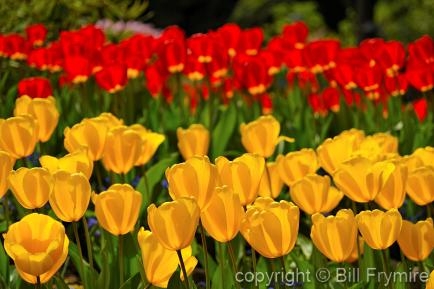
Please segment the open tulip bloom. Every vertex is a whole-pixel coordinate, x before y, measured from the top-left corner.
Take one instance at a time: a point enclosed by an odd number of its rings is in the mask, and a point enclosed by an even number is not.
[[[377,38],[363,40],[357,47],[343,47],[338,39],[316,39],[302,21],[284,25],[281,34],[269,37],[259,26],[245,29],[235,24],[226,24],[214,30],[189,36],[179,27],[171,26],[151,35],[135,33],[116,34],[117,23],[110,33],[93,24],[55,34],[42,24],[33,24],[20,33],[0,34],[0,95],[0,234],[0,288],[156,289],[329,288],[434,288],[434,134],[434,41],[428,34],[407,44]]]

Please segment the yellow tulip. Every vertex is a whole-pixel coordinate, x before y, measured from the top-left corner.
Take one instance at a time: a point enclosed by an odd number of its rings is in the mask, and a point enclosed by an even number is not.
[[[388,249],[398,238],[401,232],[402,223],[402,219],[401,215],[397,209],[392,209],[385,212],[379,210],[367,211],[363,211],[356,216],[359,230],[366,243],[372,248],[378,250]]]
[[[278,197],[283,187],[283,182],[278,173],[277,163],[273,162],[268,162],[265,167],[263,175],[260,182],[258,195],[262,197],[270,197],[274,199]]]
[[[408,221],[404,220],[402,224],[402,229],[400,235],[398,239],[398,243],[403,254],[409,259],[413,261],[422,261],[426,259],[431,253],[434,247],[434,233],[433,220],[429,218],[424,221],[420,221],[415,224]]]
[[[206,209],[210,202],[214,192],[214,190],[218,183],[218,172],[215,165],[211,164],[207,156],[195,156],[182,163],[173,165],[172,167],[166,169],[165,173],[169,188],[169,193],[172,199],[175,200],[180,197],[193,197],[202,211]]]
[[[210,141],[210,136],[209,132],[203,125],[199,124],[192,124],[188,129],[178,128],[177,130],[178,148],[182,156],[186,160],[196,155],[203,156],[208,154],[209,143]]]
[[[132,231],[137,221],[143,196],[138,192],[134,190],[134,188],[127,184],[114,184],[105,191],[100,194],[93,197],[93,201],[95,205],[95,213],[99,223],[105,230],[116,236],[126,234]]]
[[[400,159],[403,164],[408,168],[408,172],[409,174],[411,173],[418,168],[424,166],[424,164],[422,160],[417,156],[413,154],[412,155],[406,156],[401,157]]]
[[[354,155],[360,155],[370,159],[374,161],[378,161],[386,159],[398,154],[398,139],[390,134],[384,133],[377,133],[371,136],[368,136],[361,141],[360,145],[358,150],[354,152]]]
[[[63,221],[68,222],[75,222],[80,220],[83,216],[89,204],[91,193],[91,187],[87,178],[81,173],[71,173],[64,171],[57,171],[53,176],[53,181],[54,183],[52,192],[49,197],[49,203],[57,217]]]
[[[354,201],[364,203],[375,199],[378,194],[382,189],[383,185],[389,176],[393,171],[395,167],[391,162],[385,162],[375,163],[368,159],[360,156],[359,157],[355,157],[341,164],[339,169],[334,173],[333,178],[336,185],[345,195]]]
[[[124,123],[122,119],[118,119],[116,116],[111,113],[107,112],[103,112],[97,117],[95,118],[104,121],[109,128],[110,129],[115,127],[124,125]]]
[[[7,179],[10,188],[14,196],[23,207],[27,209],[35,209],[43,207],[47,202],[53,187],[53,180],[51,174],[45,168],[28,168],[22,167],[15,171],[11,171]]]
[[[101,160],[105,147],[106,141],[106,137],[108,132],[109,126],[107,120],[100,118],[92,118],[90,119],[83,119],[80,123],[76,124],[70,128],[69,127],[65,128],[64,133],[64,146],[67,151],[71,153],[80,150],[87,149],[90,157],[93,161]]]
[[[257,196],[261,179],[263,175],[265,164],[264,158],[254,154],[247,153],[231,161],[230,161],[224,157],[219,157],[216,159],[216,163],[221,179],[223,185],[226,185],[234,191],[234,193],[239,194],[241,204],[244,206],[253,202]]]
[[[89,180],[91,176],[93,169],[93,162],[90,158],[86,150],[81,150],[66,155],[60,158],[55,157],[47,155],[40,157],[39,161],[42,167],[45,168],[52,174],[59,170],[63,170],[72,173],[83,173]]]
[[[426,289],[434,289],[434,269],[430,274],[429,278],[426,284]]]
[[[343,193],[335,188],[330,186],[330,178],[327,176],[321,176],[314,174],[310,174],[294,184],[290,189],[291,200],[302,210],[308,214],[312,215],[316,213],[324,213],[332,211],[339,203],[343,197]]]
[[[286,201],[275,202],[270,198],[266,198],[258,197],[258,205],[255,204],[249,207],[242,221],[240,229],[243,236],[252,247],[263,256],[269,258],[277,258],[288,254],[294,247],[297,238],[299,226],[299,211],[298,207],[291,203]]]
[[[28,115],[21,115],[23,116],[12,117],[2,121],[0,121],[0,149],[1,149],[11,154],[12,157],[16,159],[26,157],[32,154],[38,141],[39,129],[37,122],[34,118]]]
[[[428,146],[427,147],[421,148],[416,149],[413,153],[412,156],[414,156],[420,159],[423,165],[428,166],[433,166],[434,168],[434,147]]]
[[[52,134],[57,126],[59,118],[59,113],[56,107],[56,101],[54,97],[50,96],[47,98],[33,98],[33,99],[28,96],[24,96],[17,98],[14,113],[15,116],[24,115],[30,115],[36,119],[38,123],[39,127],[39,133],[38,137],[41,142],[45,142],[49,140]]]
[[[165,138],[163,134],[156,133],[146,129],[141,124],[135,124],[130,126],[130,130],[131,129],[139,133],[142,139],[142,148],[140,158],[136,161],[135,166],[139,166],[147,164],[154,155],[160,145],[164,142]]]
[[[163,246],[167,249],[175,251],[183,249],[190,245],[194,237],[198,224],[200,216],[200,210],[195,200],[191,198],[181,197],[173,201],[164,203],[158,208],[153,204],[150,205],[147,210],[148,214],[148,223],[151,230]]]
[[[46,283],[60,268],[65,261],[68,254],[69,239],[65,233],[65,228],[61,223],[46,215],[33,213],[26,216],[16,223],[12,224],[9,228],[8,232],[4,235],[4,247],[6,252],[14,261],[17,271],[25,281],[33,284],[37,284],[37,277],[39,277],[41,283]]]
[[[344,262],[348,263],[352,263],[358,260],[359,256],[362,256],[364,252],[364,242],[363,238],[359,237],[358,240],[357,245],[355,244],[352,252],[350,255]],[[357,247],[358,244],[358,249]]]
[[[147,230],[145,231],[142,226],[138,234],[138,240],[142,255],[144,270],[148,281],[155,286],[162,288],[167,288],[169,280],[178,267],[178,257],[175,251],[169,250],[162,246],[158,240],[152,232]],[[187,247],[181,251],[186,268],[187,274],[190,275],[197,263],[197,259],[193,256],[191,256],[191,247]],[[183,277],[181,272],[181,278]]]
[[[349,159],[355,151],[359,148],[360,144],[364,137],[363,133],[357,130],[351,130],[337,136],[332,139],[326,139],[317,149],[317,153],[319,162],[321,167],[325,169],[329,174],[333,174],[340,166],[343,162]]]
[[[417,169],[410,174],[409,174],[407,182],[407,192],[410,198],[417,204],[421,206],[424,206],[434,202],[434,167],[428,166],[424,166]]]
[[[358,230],[356,221],[352,210],[344,209],[337,212],[336,216],[331,216],[325,217],[321,214],[318,213],[312,216],[312,220],[313,224],[311,230],[311,238],[316,247],[329,259],[335,262],[344,262],[350,257],[357,243]]]
[[[15,162],[15,161],[11,156],[10,154],[4,151],[0,151],[0,199],[5,195],[8,189],[7,178],[9,174],[13,169]]]
[[[244,210],[242,206],[238,195],[234,193],[231,189],[226,186],[215,188],[215,192],[210,204],[206,210],[202,212],[201,219],[203,225],[208,233],[216,240],[223,243],[230,241],[238,234],[243,216],[244,216]]]
[[[408,169],[402,162],[398,161],[384,161],[393,167],[392,171],[391,171],[389,176],[383,180],[382,187],[379,192],[375,199],[376,203],[386,210],[394,208],[400,208],[404,202],[406,194],[406,186],[408,175]]]
[[[296,182],[303,178],[306,175],[315,173],[318,170],[319,166],[316,154],[314,150],[310,149],[301,149],[301,150],[289,153],[284,156],[280,155],[278,156],[276,161],[278,170],[280,177],[284,182],[288,186],[292,186]]]
[[[241,135],[241,141],[243,145],[247,152],[257,154],[265,158],[270,157],[274,152],[276,146],[280,140],[279,136],[280,132],[280,124],[271,114],[266,116],[262,116],[255,120],[247,124],[243,123],[240,127]],[[285,139],[289,141],[293,141],[293,139],[287,138]]]
[[[112,171],[118,174],[126,174],[132,169],[141,156],[142,148],[142,139],[139,133],[125,126],[118,126],[110,130],[107,135],[105,148],[102,160],[104,166],[108,171]]]

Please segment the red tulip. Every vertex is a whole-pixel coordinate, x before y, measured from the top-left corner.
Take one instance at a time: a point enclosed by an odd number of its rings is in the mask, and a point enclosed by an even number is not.
[[[371,67],[375,66],[377,62],[378,56],[381,50],[381,48],[384,44],[385,43],[383,39],[379,38],[371,38],[373,39],[368,39],[364,40],[361,42],[359,47],[360,51],[363,56],[368,62]]]
[[[239,26],[235,24],[230,23],[224,25],[217,30],[217,34],[220,35],[223,44],[227,52],[230,57],[234,57],[236,54],[241,33],[241,30]]]
[[[123,89],[127,82],[127,68],[123,65],[114,65],[105,67],[101,70],[95,74],[95,78],[96,82],[99,86],[105,90],[110,93],[114,93],[119,91]]]
[[[146,86],[149,91],[153,97],[156,97],[163,92],[163,89],[165,85],[168,75],[161,63],[162,62],[158,61],[153,64],[148,66],[147,66],[144,72],[146,81]]]
[[[333,111],[334,112],[338,112],[340,108],[340,93],[338,89],[334,87],[328,87],[323,90],[321,97],[322,96],[324,104],[326,108]]]
[[[340,44],[338,40],[318,40],[307,44],[303,51],[304,61],[313,73],[319,73],[331,68],[335,66],[335,60],[337,55],[340,48]]]
[[[47,31],[46,27],[42,24],[35,24],[27,27],[25,31],[26,31],[26,36],[29,43],[33,46],[42,46],[46,38],[47,32]]]
[[[201,80],[205,77],[206,73],[206,69],[205,64],[199,61],[198,58],[192,55],[188,55],[187,60],[186,67],[183,72],[189,79],[193,81],[197,81]]]
[[[48,68],[48,53],[46,48],[37,48],[39,49],[35,49],[30,52],[27,58],[27,64],[31,67],[41,70],[47,70]]]
[[[241,84],[242,87],[246,88],[251,95],[258,95],[264,93],[270,84],[272,79],[268,73],[268,69],[261,57],[257,56],[244,56],[240,55],[235,58],[234,63],[234,72],[236,81]]]
[[[207,69],[212,78],[219,79],[227,75],[227,74],[229,67],[229,56],[227,52],[226,54],[223,44],[216,42],[215,44],[215,48],[213,53],[213,57],[211,62],[207,64]]]
[[[315,74],[307,70],[301,72],[297,74],[298,83],[299,87],[303,90],[306,90],[314,93],[318,91],[319,89],[319,83],[317,79]]]
[[[282,59],[280,58],[272,52],[270,51],[264,50],[259,53],[259,57],[263,60],[267,68],[267,73],[271,76],[277,73],[281,70],[282,63]]]
[[[405,51],[404,47],[401,42],[395,41],[388,41],[382,45],[378,54],[377,62],[379,63],[383,70],[385,70],[388,76],[393,76],[397,74],[400,69],[404,66],[405,58]]]
[[[384,79],[384,83],[386,91],[391,95],[394,96],[404,95],[406,93],[408,85],[408,82],[405,75],[404,74],[400,74],[399,75],[392,77],[388,77],[387,75]]]
[[[53,95],[52,88],[50,82],[47,78],[41,77],[32,77],[30,78],[26,78],[21,80],[18,84],[18,97],[23,96],[25,95],[30,97],[31,98],[46,98]]]
[[[312,109],[315,115],[323,116],[327,115],[328,111],[325,104],[323,99],[319,94],[315,93],[311,93],[308,97],[308,102]]]
[[[25,39],[21,36],[17,34],[10,34],[3,37],[3,46],[4,46],[3,50],[3,54],[8,57],[14,60],[22,60],[27,58],[28,48],[28,44]]]
[[[355,67],[349,64],[343,63],[339,63],[336,67],[331,70],[332,76],[337,83],[345,89],[348,90],[355,88],[356,88],[355,77]]]
[[[196,58],[198,62],[203,63],[208,63],[212,62],[213,58],[214,46],[214,41],[211,37],[206,34],[194,34],[193,36],[187,39],[187,48],[192,57]]]
[[[238,45],[238,51],[241,53],[249,55],[254,55],[258,54],[262,44],[262,42],[264,38],[263,31],[261,28],[257,27],[256,28],[252,28],[244,30],[241,31],[240,37]]]
[[[410,43],[408,47],[409,53],[409,59],[411,59],[415,62],[423,64],[421,65],[427,64],[434,63],[434,43],[433,39],[429,36],[425,35],[423,36],[412,43]]]
[[[79,56],[69,57],[65,58],[64,65],[64,70],[66,74],[66,77],[69,82],[77,84],[78,83],[86,82],[88,78],[92,73],[93,68],[91,63],[87,58]]]
[[[357,68],[355,75],[355,80],[357,85],[364,90],[367,95],[369,99],[378,99],[379,95],[378,91],[382,80],[382,73],[378,66],[371,67],[367,65]]]
[[[302,22],[296,22],[294,23],[285,25],[283,29],[283,40],[285,44],[285,47],[289,48],[293,48],[300,49],[304,48],[305,43],[308,35],[308,27]]]
[[[173,25],[174,26],[169,26],[166,28],[164,30],[160,37],[160,41],[161,39],[163,43],[164,42],[167,40],[175,40],[182,41],[182,43],[185,39],[185,34],[183,30],[177,26]]]
[[[167,40],[161,43],[160,43],[158,51],[159,57],[165,65],[166,69],[171,73],[181,72],[184,70],[186,61],[186,51],[185,44],[183,40],[175,39],[170,39],[172,40]]]
[[[272,100],[269,94],[265,93],[266,94],[261,95],[260,99],[262,110],[262,114],[271,114],[273,110],[273,105]]]
[[[344,98],[344,99],[347,105],[350,106],[355,105],[359,105],[361,100],[361,98],[360,94],[353,90],[342,89],[344,90],[342,90]]]
[[[284,62],[287,67],[293,72],[300,72],[305,70],[305,62],[303,56],[303,51],[299,49],[292,49],[288,51],[287,52],[284,57]]]
[[[433,89],[434,83],[434,65],[426,65],[422,67],[417,67],[409,69],[406,72],[406,78],[411,85],[420,91],[425,92],[430,90]]]
[[[428,104],[426,98],[422,98],[413,102],[413,108],[419,121],[422,122],[425,120],[428,114]]]

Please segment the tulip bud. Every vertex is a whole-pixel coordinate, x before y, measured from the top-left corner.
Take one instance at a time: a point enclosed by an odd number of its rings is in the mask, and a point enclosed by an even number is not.
[[[184,159],[186,160],[196,155],[203,156],[208,154],[209,142],[210,137],[209,132],[203,125],[199,124],[192,124],[188,129],[178,128],[177,131],[178,147]]]
[[[0,199],[5,195],[8,189],[7,178],[9,174],[13,169],[15,162],[15,161],[11,156],[10,154],[4,151],[0,151]]]
[[[38,276],[41,283],[45,283],[49,281],[54,274],[58,271],[67,258],[68,252],[69,240],[65,232],[65,228],[61,223],[46,215],[33,213],[25,216],[19,221],[11,225],[8,231],[4,236],[4,247],[7,254],[13,259],[17,271],[23,280],[29,283],[36,284]]]
[[[165,174],[169,185],[169,193],[172,199],[175,200],[180,197],[193,197],[202,211],[206,209],[211,199],[218,182],[218,172],[215,165],[211,164],[207,156],[195,156],[190,158],[184,163],[176,164],[166,170]]]
[[[81,173],[71,173],[64,171],[57,171],[53,176],[53,190],[49,197],[49,203],[58,218],[65,222],[75,222],[80,220],[83,216],[89,204],[91,193],[91,187],[87,178]]]
[[[23,116],[12,117],[5,120],[0,120],[0,149],[1,149],[9,153],[13,158],[17,159],[21,158],[26,157],[32,154],[35,148],[36,144],[38,140],[38,134],[39,129],[36,120],[32,117],[28,115],[21,115]]]
[[[202,212],[201,220],[203,225],[209,234],[216,240],[223,243],[230,241],[238,234],[243,216],[244,216],[244,210],[242,206],[238,195],[234,193],[231,189],[226,186],[215,188],[215,192],[207,209]]]
[[[342,209],[334,216],[325,217],[321,214],[318,213],[312,216],[313,225],[311,231],[311,237],[314,244],[326,257],[335,262],[343,262],[350,257],[357,242],[358,233],[356,220],[352,211],[347,209]]]
[[[129,127],[129,128],[139,133],[141,137],[142,141],[142,147],[141,151],[140,158],[136,161],[135,166],[141,166],[147,164],[152,158],[159,147],[165,140],[165,136],[162,134],[156,133],[146,129],[141,124],[135,124]]]
[[[111,129],[108,133],[106,139],[106,143],[103,158],[102,160],[105,167],[108,171],[112,171],[118,174],[124,173],[125,174],[130,171],[141,156],[142,148],[142,139],[139,133],[125,126],[119,126]]]
[[[280,132],[280,124],[271,114],[266,116],[262,116],[255,120],[247,124],[243,123],[240,127],[241,135],[241,141],[243,145],[247,152],[257,154],[262,157],[267,158],[271,156],[274,152],[276,146],[280,140],[279,136]],[[288,138],[289,142],[294,140]]]
[[[103,154],[106,142],[106,138],[107,134],[109,128],[107,123],[104,119],[100,118],[94,118],[92,119],[86,119],[82,120],[79,124],[75,124],[72,128],[67,127],[64,131],[64,145],[66,150],[71,153],[80,150],[87,149],[90,157],[94,162],[101,159]]]
[[[35,209],[43,207],[47,202],[53,187],[53,180],[48,170],[41,168],[28,168],[22,167],[15,171],[11,171],[7,179],[10,188],[15,197],[22,206],[27,209]]]
[[[221,178],[222,184],[226,185],[234,191],[234,193],[239,194],[240,200],[243,206],[250,204],[254,201],[258,194],[259,185],[264,172],[265,162],[264,158],[253,154],[247,153],[231,161],[230,161],[224,157],[218,157],[215,161]]]
[[[258,195],[262,197],[270,197],[274,199],[278,197],[283,187],[283,182],[278,173],[277,163],[273,162],[267,162],[264,171],[264,173],[261,179]]]
[[[189,246],[193,240],[198,224],[200,216],[200,209],[195,200],[190,198],[181,197],[171,202],[166,202],[157,208],[154,203],[150,205],[147,210],[148,214],[148,223],[152,232],[165,248],[174,251],[183,249]]]
[[[431,253],[434,248],[434,233],[433,220],[430,218],[424,221],[420,221],[415,224],[405,220],[402,223],[402,227],[401,232],[398,239],[398,243],[401,250],[406,257],[411,260],[416,262],[425,260]]]
[[[263,198],[259,197],[253,206],[250,205],[242,221],[240,230],[243,236],[250,245],[263,256],[267,258],[277,258],[288,254],[294,247],[297,238],[299,226],[299,209],[292,203],[285,201],[275,202],[270,198]]]
[[[100,225],[107,231],[116,236],[126,234],[132,231],[137,221],[143,196],[138,192],[134,190],[134,188],[127,184],[114,184],[108,188],[108,190],[94,196],[93,201],[95,205],[95,214]]]
[[[419,168],[414,171],[408,176],[407,185],[407,192],[409,196],[416,204],[420,206],[424,206],[434,202],[434,167],[424,166]]]
[[[333,178],[336,185],[345,195],[354,201],[364,203],[375,199],[375,198],[382,189],[385,182],[389,176],[393,171],[395,167],[391,162],[374,163],[370,160],[363,157],[355,157],[349,160],[348,160],[341,164],[339,169],[334,173]]]
[[[81,150],[66,155],[60,158],[55,157],[47,155],[40,157],[39,161],[42,167],[48,170],[52,175],[59,170],[66,171],[70,173],[83,173],[89,180],[91,176],[93,169],[93,162],[90,158],[86,150]]]
[[[17,98],[14,113],[15,117],[16,116],[29,114],[38,121],[39,131],[38,137],[41,142],[47,142],[50,138],[52,134],[57,126],[59,117],[59,113],[56,107],[56,101],[54,97],[50,96],[47,98],[35,98],[33,99],[28,96],[24,96]]]
[[[292,186],[296,182],[300,180],[305,176],[309,174],[314,174],[318,170],[319,166],[316,154],[314,150],[310,149],[301,149],[301,150],[289,153],[284,156],[279,154],[276,161],[280,178],[284,181],[287,186]]]
[[[351,130],[340,134],[332,139],[326,139],[317,149],[317,153],[319,162],[322,168],[324,168],[329,174],[333,174],[340,166],[344,161],[348,160],[351,156],[358,148],[364,136],[363,133],[357,130]]]
[[[394,208],[400,208],[404,202],[406,194],[406,186],[408,174],[408,169],[402,162],[398,161],[390,162],[392,161],[385,161],[385,163],[388,163],[394,167],[391,170],[390,175],[383,180],[382,187],[379,192],[375,199],[376,203],[386,210]]]
[[[294,184],[290,189],[291,200],[306,213],[312,215],[316,213],[324,213],[332,211],[339,203],[343,197],[343,193],[335,188],[330,186],[330,178],[327,176],[321,176],[314,174],[310,174]]]
[[[363,211],[356,216],[356,221],[357,221],[359,230],[363,238],[372,249],[381,250],[389,248],[398,238],[401,232],[402,222],[402,217],[398,210],[392,209],[385,212],[379,210],[367,211]]]

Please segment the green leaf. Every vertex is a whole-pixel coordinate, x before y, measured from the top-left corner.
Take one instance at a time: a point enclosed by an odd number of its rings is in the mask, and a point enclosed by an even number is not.
[[[408,277],[408,273],[409,271],[407,268],[406,264],[400,262],[396,268],[395,272],[400,273],[402,272],[403,274],[402,273],[403,278],[400,278],[401,274],[397,274],[395,280],[391,280],[391,282],[395,281],[394,286],[395,289],[408,289],[408,283],[405,277]]]
[[[59,289],[69,289],[69,286],[65,283],[63,279],[56,276],[54,278],[55,285],[56,283],[56,288]]]
[[[172,276],[169,281],[168,286],[167,288],[174,289],[184,289],[184,287],[183,283],[180,278],[180,274],[178,270],[172,275]]]
[[[5,282],[7,282],[9,278],[9,258],[4,249],[3,244],[1,244],[0,247],[0,275]]]
[[[86,288],[92,288],[96,289],[92,284],[92,280],[94,280],[97,278],[97,274],[94,272],[92,272],[90,267],[88,263],[84,260],[83,261],[83,268],[84,272],[82,272],[80,263],[82,262],[78,250],[77,245],[74,243],[70,242],[69,249],[69,256],[70,256],[73,263],[79,273],[80,277]]]
[[[236,126],[237,118],[237,111],[233,102],[222,112],[220,119],[216,126],[212,132],[212,140],[211,155],[213,159],[223,154]]]
[[[141,276],[140,273],[136,273],[135,275],[131,277],[125,282],[124,283],[120,288],[121,289],[128,289],[137,288],[141,280]]]

